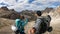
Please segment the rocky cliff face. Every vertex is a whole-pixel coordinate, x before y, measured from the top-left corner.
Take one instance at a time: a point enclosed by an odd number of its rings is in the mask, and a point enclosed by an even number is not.
[[[23,10],[20,14],[24,15],[25,17],[29,18],[29,21],[35,20],[36,19],[35,12],[36,11],[28,10]]]
[[[46,8],[46,9],[42,11],[45,13],[47,12],[48,13],[52,10],[54,9],[52,8]]]
[[[0,17],[5,18],[11,19],[16,20],[14,19],[20,18],[20,14],[24,15],[26,17],[30,19],[28,20],[35,20],[36,19],[35,12],[36,11],[28,10],[24,10],[19,13],[18,13],[13,9],[9,10],[7,7],[4,7],[0,8]],[[55,17],[56,18],[60,16],[60,6],[58,6],[58,7],[54,9],[52,8],[45,8],[47,9],[43,10],[43,14],[41,15],[48,15],[48,14],[52,16],[50,17]],[[33,19],[33,17],[34,17],[34,18]]]
[[[21,15],[15,11],[14,10],[14,9],[9,10],[7,7],[1,7],[0,10],[0,17],[5,18],[11,19],[15,19],[19,17]]]
[[[47,8],[41,12],[43,12],[42,16],[43,15],[46,15],[50,13],[52,9],[53,11],[53,8],[52,8]]]
[[[60,18],[60,6],[57,7],[50,12],[49,15],[54,18]]]
[[[35,14],[35,12],[31,10],[24,10],[19,13],[17,12],[13,9],[10,10],[6,7],[1,7],[0,10],[0,17],[2,18],[6,18],[14,20],[18,18],[20,18],[20,14],[25,16],[25,17],[29,18],[29,22],[31,20],[35,20],[36,19]],[[33,19],[33,17],[34,17],[34,18]]]

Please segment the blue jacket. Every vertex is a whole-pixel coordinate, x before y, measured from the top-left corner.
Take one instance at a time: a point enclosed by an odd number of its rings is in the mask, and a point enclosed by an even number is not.
[[[24,20],[26,21],[20,19],[16,19],[15,22],[17,24],[15,24],[18,29],[20,32],[24,31],[24,26],[28,23],[28,19]]]

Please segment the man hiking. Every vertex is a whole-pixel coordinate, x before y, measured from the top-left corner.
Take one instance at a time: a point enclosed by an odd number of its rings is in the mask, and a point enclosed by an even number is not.
[[[24,16],[20,16],[20,19],[16,19],[15,22],[17,24],[15,24],[18,29],[17,30],[16,32],[15,30],[15,34],[25,34],[24,31],[24,26],[28,23],[28,19],[26,17],[26,20]],[[25,20],[24,21],[24,19],[25,19]]]
[[[51,17],[49,15],[45,16],[40,16],[42,15],[41,11],[37,11],[36,13],[37,19],[35,22],[35,24],[28,32],[28,34],[41,34],[46,32],[47,31],[51,32],[52,31],[52,27],[50,27],[50,25]]]

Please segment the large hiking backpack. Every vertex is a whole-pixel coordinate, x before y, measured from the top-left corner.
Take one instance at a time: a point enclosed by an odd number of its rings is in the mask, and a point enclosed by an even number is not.
[[[38,32],[42,33],[45,33],[47,29],[47,25],[44,18],[39,18],[43,21],[42,22],[40,25],[40,31]]]
[[[43,21],[42,22],[40,25],[40,33],[45,33],[46,31],[50,32],[54,29],[50,26],[50,20],[47,18],[39,18]]]
[[[44,18],[38,18],[37,21],[35,23],[38,24],[37,27],[35,27],[36,28],[36,31],[35,34],[42,34],[42,33],[45,33],[47,29],[47,24],[45,23]],[[40,22],[38,23],[39,20]],[[35,26],[36,26],[36,25]]]

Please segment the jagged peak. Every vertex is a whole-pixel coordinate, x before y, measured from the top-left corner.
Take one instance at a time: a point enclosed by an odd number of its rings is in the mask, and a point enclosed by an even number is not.
[[[58,6],[54,9],[59,9],[60,7],[60,6]]]
[[[7,7],[1,7],[0,9],[9,10]]]

